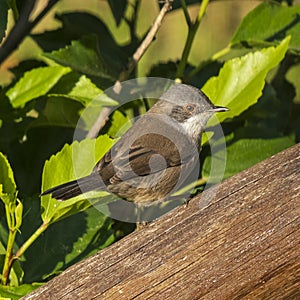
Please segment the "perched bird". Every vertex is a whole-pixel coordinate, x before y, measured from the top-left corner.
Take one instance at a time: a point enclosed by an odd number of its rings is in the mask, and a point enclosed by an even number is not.
[[[60,200],[66,200],[92,190],[101,190],[108,191],[128,201],[143,205],[148,205],[155,202],[164,200],[181,188],[192,179],[196,180],[199,174],[199,155],[202,133],[209,118],[216,112],[226,112],[228,108],[214,106],[205,94],[197,88],[183,84],[174,84],[162,95],[151,109],[136,121],[133,125],[121,138],[103,157],[96,165],[90,175],[52,188],[43,192],[42,195],[51,194],[53,198]]]

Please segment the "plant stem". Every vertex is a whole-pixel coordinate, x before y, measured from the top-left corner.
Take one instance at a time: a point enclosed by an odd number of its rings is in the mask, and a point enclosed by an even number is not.
[[[171,10],[172,6],[173,0],[166,0],[164,5],[161,9],[159,13],[149,31],[139,46],[134,53],[127,65],[125,69],[119,74],[119,79],[115,82],[113,90],[116,94],[120,93],[122,87],[121,82],[128,79],[130,75],[135,68],[139,61],[151,44],[157,33],[162,24],[162,22],[166,14]],[[87,134],[87,138],[92,138],[96,137],[101,129],[106,124],[108,117],[111,112],[111,108],[107,107],[101,111],[96,121],[91,128]]]
[[[13,260],[19,259],[24,253],[38,237],[48,228],[51,223],[43,223],[31,236],[19,249],[13,258]]]
[[[17,230],[11,231],[9,236],[7,250],[7,254],[5,260],[3,271],[2,280],[2,284],[5,285],[7,284],[10,272],[14,261],[20,258],[24,253],[39,236],[49,227],[50,223],[43,223],[26,242],[22,245],[14,256],[12,254],[12,249],[15,238],[15,236],[17,232]]]
[[[192,20],[191,22],[190,16],[188,12],[187,6],[185,0],[181,0],[181,6],[182,6],[186,21],[187,25],[190,27],[192,24]]]
[[[23,10],[11,31],[2,44],[0,50],[0,64],[17,48],[26,36],[30,34],[31,31],[37,24],[49,11],[59,0],[49,0],[46,6],[34,20],[30,22],[30,16],[34,8],[35,2],[34,0],[29,0],[31,1],[27,1]]]
[[[164,18],[167,13],[171,8],[173,0],[166,0],[164,5],[160,11],[149,31],[145,38],[140,45],[136,50],[128,64],[126,68],[126,69],[123,70],[119,76],[119,81],[121,82],[127,79],[136,66],[138,62],[144,54],[149,47],[158,31],[161,26],[163,18]]]
[[[7,245],[6,254],[4,262],[3,270],[2,275],[2,283],[3,285],[7,285],[9,277],[11,267],[11,263],[13,256],[13,247],[17,231],[16,229],[10,229],[9,232],[8,240]]]
[[[185,1],[181,0],[182,5],[186,20],[188,27],[188,34],[184,48],[180,62],[178,66],[176,76],[177,80],[181,80],[184,74],[185,69],[187,64],[193,42],[198,29],[206,10],[209,2],[209,0],[203,0],[200,6],[198,14],[196,19],[193,23],[191,20],[187,10]]]

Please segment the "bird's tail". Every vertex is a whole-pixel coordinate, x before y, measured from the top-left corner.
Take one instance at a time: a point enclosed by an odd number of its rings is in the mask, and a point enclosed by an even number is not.
[[[77,180],[71,181],[60,185],[49,189],[45,191],[41,194],[41,196],[49,194],[51,194],[53,198],[57,199],[58,200],[67,200],[74,197],[87,192],[94,190],[104,189],[105,191],[105,186],[99,179],[99,175],[97,174],[91,174],[91,175],[81,178]]]

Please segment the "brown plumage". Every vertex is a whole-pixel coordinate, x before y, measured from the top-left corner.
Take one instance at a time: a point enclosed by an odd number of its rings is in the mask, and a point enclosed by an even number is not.
[[[56,199],[65,200],[92,190],[106,190],[130,201],[143,204],[147,204],[164,199],[177,190],[187,182],[189,177],[197,176],[199,169],[199,152],[201,135],[208,118],[216,111],[226,111],[226,108],[215,107],[201,91],[193,87],[182,84],[176,84],[170,88],[150,110],[136,122],[104,156],[96,165],[93,171],[89,176],[60,185],[46,191],[41,195],[50,194]]]

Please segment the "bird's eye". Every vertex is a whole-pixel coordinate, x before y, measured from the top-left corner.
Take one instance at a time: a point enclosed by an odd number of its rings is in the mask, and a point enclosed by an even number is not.
[[[191,104],[186,104],[184,107],[185,111],[189,113],[191,113],[195,111],[195,105]]]

